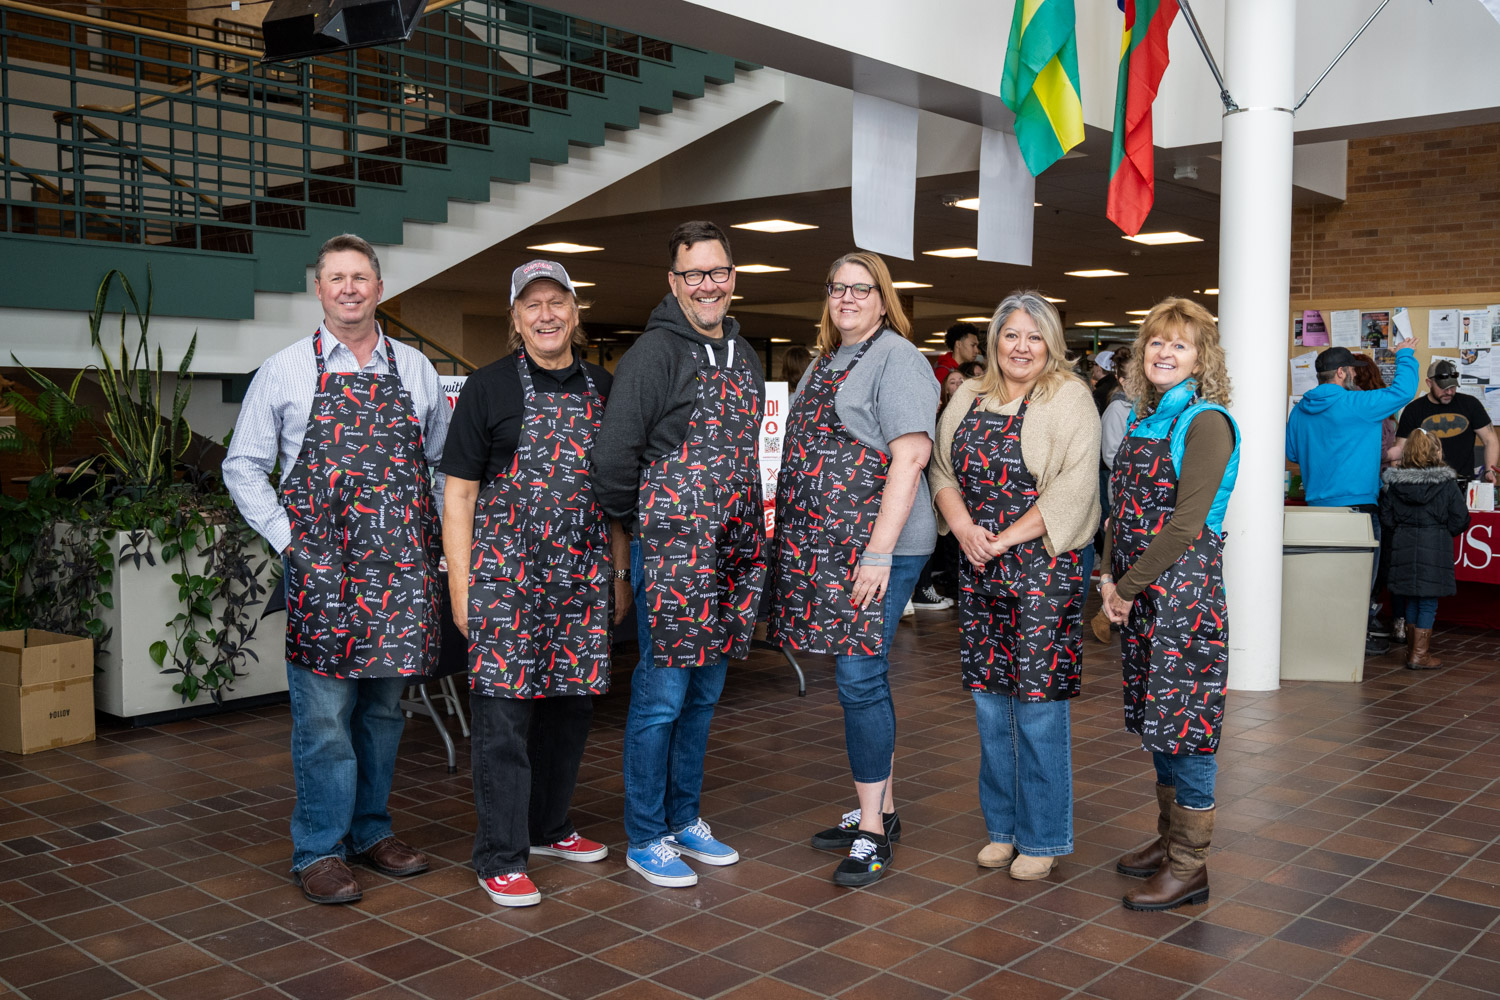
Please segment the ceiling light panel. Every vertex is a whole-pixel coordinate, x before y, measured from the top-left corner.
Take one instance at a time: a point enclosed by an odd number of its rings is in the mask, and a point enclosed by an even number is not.
[[[957,321],[959,322],[978,323],[989,323],[992,317],[988,316],[969,316],[965,317],[959,317]]]
[[[1177,231],[1146,233],[1139,233],[1133,236],[1123,236],[1124,239],[1140,244],[1153,246],[1186,243],[1202,242],[1201,238]]]
[[[1112,321],[1094,320],[1079,322],[1073,325],[1081,327],[1107,327],[1113,325]]]
[[[895,281],[892,286],[899,290],[904,290],[928,288],[934,287],[931,284],[913,281]]]
[[[551,253],[584,253],[604,250],[603,247],[579,244],[563,241],[544,244],[528,246],[527,249]]]
[[[731,228],[735,228],[765,233],[781,233],[817,229],[819,226],[780,219],[772,219],[731,225]]]
[[[751,274],[760,274],[780,272],[786,272],[790,268],[763,264],[752,264],[748,265],[737,265],[735,269],[738,273]]]
[[[595,287],[595,283],[593,282],[570,279],[573,286],[576,288]]]
[[[980,198],[976,197],[957,199],[949,203],[954,207],[975,211],[979,210]],[[1038,201],[1033,201],[1033,207],[1042,207],[1042,203]]]
[[[1117,276],[1127,276],[1128,273],[1111,269],[1103,268],[1099,269],[1090,269],[1065,272],[1067,276],[1083,278],[1097,278]]]
[[[964,247],[955,247],[926,251],[922,252],[926,255],[948,258],[970,258],[978,256],[978,250],[974,248]]]

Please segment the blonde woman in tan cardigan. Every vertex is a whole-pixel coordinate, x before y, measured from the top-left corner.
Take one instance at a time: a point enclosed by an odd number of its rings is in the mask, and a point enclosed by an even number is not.
[[[1087,590],[1081,555],[1099,521],[1097,477],[1100,424],[1087,383],[1072,373],[1058,313],[1035,291],[1010,294],[995,312],[988,329],[985,375],[961,385],[939,421],[930,477],[935,503],[964,554],[960,608],[962,678],[973,694],[981,743],[980,798],[989,840],[977,857],[981,867],[1008,868],[1013,879],[1032,880],[1047,877],[1057,856],[1073,852],[1069,702],[1081,688],[1082,611]]]

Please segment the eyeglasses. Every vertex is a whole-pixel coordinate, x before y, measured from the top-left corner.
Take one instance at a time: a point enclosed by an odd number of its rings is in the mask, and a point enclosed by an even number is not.
[[[824,284],[830,298],[842,298],[846,291],[852,292],[855,299],[860,300],[866,299],[877,286],[866,283],[845,284],[841,282],[829,282]]]
[[[733,271],[733,266],[715,268],[710,270],[685,270],[681,271],[673,270],[669,272],[681,278],[689,287],[695,287],[701,284],[707,276],[716,284],[721,284],[727,281]]]

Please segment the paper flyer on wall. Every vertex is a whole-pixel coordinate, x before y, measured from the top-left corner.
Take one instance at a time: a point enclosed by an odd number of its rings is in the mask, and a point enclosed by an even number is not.
[[[1332,345],[1355,349],[1361,346],[1360,312],[1355,310],[1334,310],[1330,315],[1330,337]]]
[[[1500,424],[1500,386],[1487,386],[1484,391],[1483,400],[1486,410],[1490,417],[1493,424]]]
[[[1397,342],[1406,339],[1410,339],[1415,336],[1410,311],[1404,307],[1397,307],[1392,314],[1392,321],[1394,329],[1393,340]]]
[[[1303,346],[1303,333],[1304,321],[1302,317],[1293,317],[1293,346]]]
[[[1491,381],[1491,350],[1487,348],[1461,348],[1459,354],[1459,373],[1461,385],[1488,385]]]
[[[1491,343],[1489,309],[1480,310],[1459,310],[1459,348],[1475,347],[1488,348]]]
[[[1294,397],[1299,397],[1318,385],[1314,365],[1318,352],[1309,352],[1290,359],[1291,387],[1291,392]]]
[[[1430,310],[1429,317],[1428,346],[1432,349],[1452,349],[1458,347],[1458,310],[1442,308]]]
[[[1374,358],[1383,379],[1388,386],[1392,383],[1395,377],[1396,351],[1390,348],[1382,348],[1374,350]]]
[[[1302,322],[1302,346],[1327,346],[1329,342],[1326,325],[1321,313],[1316,310],[1304,310]]]
[[[1362,334],[1362,346],[1372,351],[1390,347],[1391,314],[1387,311],[1361,312],[1360,319],[1360,326]]]
[[[1500,345],[1500,305],[1492,305],[1487,307],[1487,311],[1489,315],[1491,340],[1492,345]]]

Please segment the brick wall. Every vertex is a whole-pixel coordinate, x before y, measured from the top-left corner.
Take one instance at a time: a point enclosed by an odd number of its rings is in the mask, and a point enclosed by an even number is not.
[[[1294,303],[1354,298],[1393,301],[1430,296],[1454,296],[1495,302],[1500,291],[1500,269],[1494,265],[1500,254],[1500,125],[1492,124],[1349,142],[1347,200],[1341,205],[1294,208],[1291,265],[1291,297]]]

